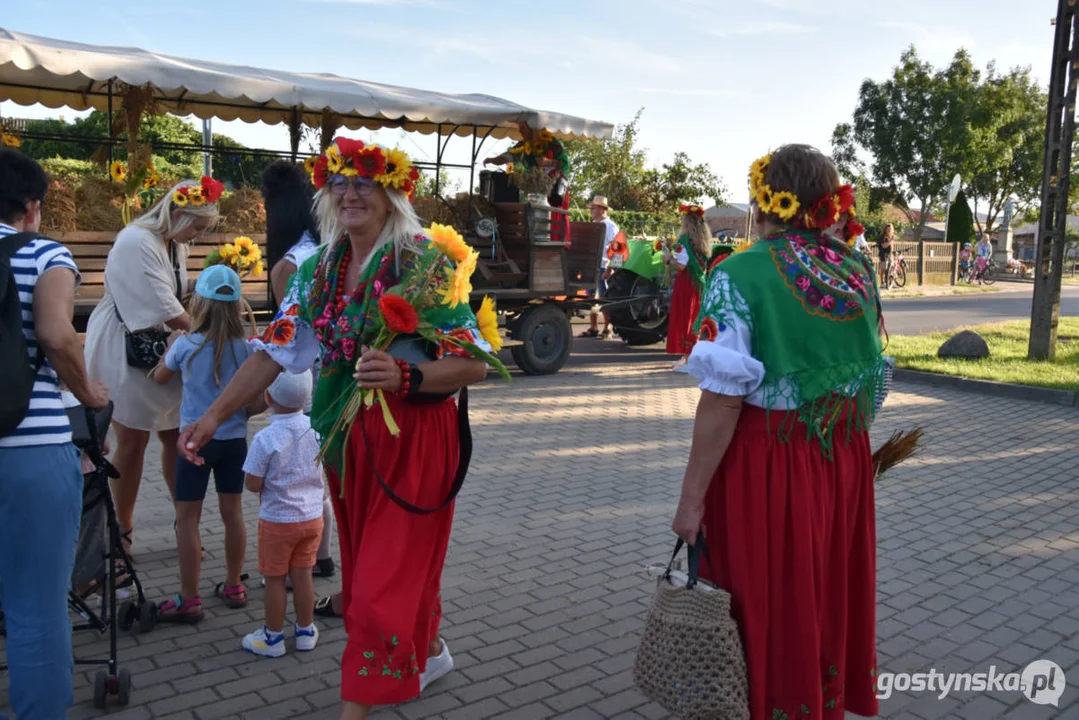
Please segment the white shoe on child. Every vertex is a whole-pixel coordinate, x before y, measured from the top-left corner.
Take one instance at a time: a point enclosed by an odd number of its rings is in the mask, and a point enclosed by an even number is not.
[[[242,642],[243,648],[247,651],[265,657],[277,658],[283,656],[286,652],[283,631],[279,633],[273,633],[264,626],[258,630],[245,636]]]
[[[428,657],[425,671],[420,676],[421,693],[429,684],[443,677],[454,669],[454,665],[452,657],[444,640],[440,640],[441,644],[441,652],[437,657]]]
[[[310,651],[315,649],[319,638],[319,630],[313,622],[309,627],[304,628],[294,623],[294,634],[296,649],[298,651]]]

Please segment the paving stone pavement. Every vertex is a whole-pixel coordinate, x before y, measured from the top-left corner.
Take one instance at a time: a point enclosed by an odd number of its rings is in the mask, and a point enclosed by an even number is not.
[[[670,523],[685,460],[697,393],[687,379],[669,372],[669,361],[647,351],[634,357],[593,351],[597,344],[578,341],[586,358],[555,376],[483,383],[471,392],[476,450],[470,475],[459,500],[444,578],[445,634],[458,668],[415,702],[377,712],[373,717],[402,719],[663,718],[668,714],[636,693],[631,676],[634,651],[654,585],[641,570],[671,551]],[[1012,720],[1079,717],[1079,462],[1079,411],[899,384],[873,430],[877,444],[896,430],[922,425],[927,432],[923,453],[878,483],[878,647],[881,672],[1019,670],[1036,658],[1052,659],[1073,679],[1057,707],[1032,704],[1019,693],[954,693],[942,701],[929,695],[897,692],[881,703],[881,718],[1005,718]],[[257,501],[246,497],[251,603],[245,610],[228,610],[210,598],[206,619],[196,628],[163,626],[144,636],[121,635],[120,662],[134,674],[132,705],[109,711],[112,720],[247,718],[337,718],[339,656],[346,642],[340,621],[324,621],[317,651],[271,660],[256,658],[240,650],[240,637],[262,622],[262,592],[255,569]],[[134,532],[136,564],[153,598],[160,599],[178,587],[171,512],[156,460],[148,463]],[[204,519],[203,597],[223,576],[222,527],[210,501]],[[91,706],[93,670],[77,672],[75,720],[100,716]],[[108,648],[103,638],[80,632],[74,637],[77,655],[100,654]],[[335,591],[336,580],[318,580],[318,592]],[[6,677],[0,675],[0,709],[6,702]]]

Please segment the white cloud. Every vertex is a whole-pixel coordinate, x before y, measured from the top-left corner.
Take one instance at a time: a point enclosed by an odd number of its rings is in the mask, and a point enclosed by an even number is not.
[[[780,21],[762,21],[757,22],[712,29],[708,32],[718,37],[745,36],[774,35],[797,34],[816,32],[816,28],[807,25]]]
[[[934,64],[941,64],[949,62],[960,48],[973,49],[977,44],[973,36],[953,27],[934,25],[925,25],[909,21],[889,19],[877,22],[875,27],[892,31],[891,40],[903,40],[902,45],[913,44],[922,58]]]

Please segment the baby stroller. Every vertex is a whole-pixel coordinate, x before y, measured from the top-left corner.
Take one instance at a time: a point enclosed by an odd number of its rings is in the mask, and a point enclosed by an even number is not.
[[[154,626],[157,618],[156,604],[147,601],[130,555],[125,551],[109,487],[109,478],[119,477],[119,473],[104,456],[102,451],[112,414],[112,403],[107,408],[97,411],[79,406],[67,408],[75,445],[86,453],[94,468],[84,475],[83,509],[71,589],[68,595],[68,607],[84,621],[74,625],[72,630],[94,630],[109,634],[109,651],[107,659],[74,659],[75,665],[106,665],[95,675],[93,700],[96,708],[105,709],[108,695],[116,695],[120,706],[127,706],[130,700],[131,674],[126,668],[118,668],[117,641],[119,629],[148,633]],[[117,607],[118,590],[124,586],[134,586],[135,597]],[[96,595],[100,596],[100,610],[95,610],[89,602]]]

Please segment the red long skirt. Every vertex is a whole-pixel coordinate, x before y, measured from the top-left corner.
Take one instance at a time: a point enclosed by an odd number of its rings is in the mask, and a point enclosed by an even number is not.
[[[357,418],[348,442],[344,497],[338,475],[326,469],[337,523],[341,557],[344,623],[348,638],[342,661],[341,699],[366,705],[398,704],[419,696],[419,674],[425,670],[429,644],[437,638],[441,615],[440,582],[453,519],[453,504],[440,512],[426,515],[410,514],[395,504],[376,482]],[[364,424],[379,475],[403,500],[424,507],[435,507],[445,499],[457,470],[459,447],[456,406],[452,399],[433,405],[408,404],[395,397],[386,397],[393,415],[402,432],[395,438],[390,435],[377,404],[365,411]]]
[[[550,234],[552,242],[563,242],[572,244],[569,215],[565,215],[552,213]],[[568,190],[567,191],[560,209],[565,210],[569,210],[570,204],[570,194]]]
[[[756,720],[789,719],[842,720],[844,710],[863,716],[877,715],[875,631],[875,515],[871,450],[867,432],[853,433],[846,443],[845,420],[840,418],[831,462],[806,437],[804,425],[787,420],[783,429],[791,429],[789,441],[779,442],[776,432],[786,413],[773,412],[769,424],[765,410],[745,405],[730,446],[707,494],[703,519],[713,572],[702,561],[702,573],[732,593],[732,614],[740,626],[748,664],[751,719]]]
[[[693,284],[686,270],[677,272],[674,282],[668,324],[666,353],[671,354],[688,355],[697,341],[692,329],[700,309],[700,296]]]

